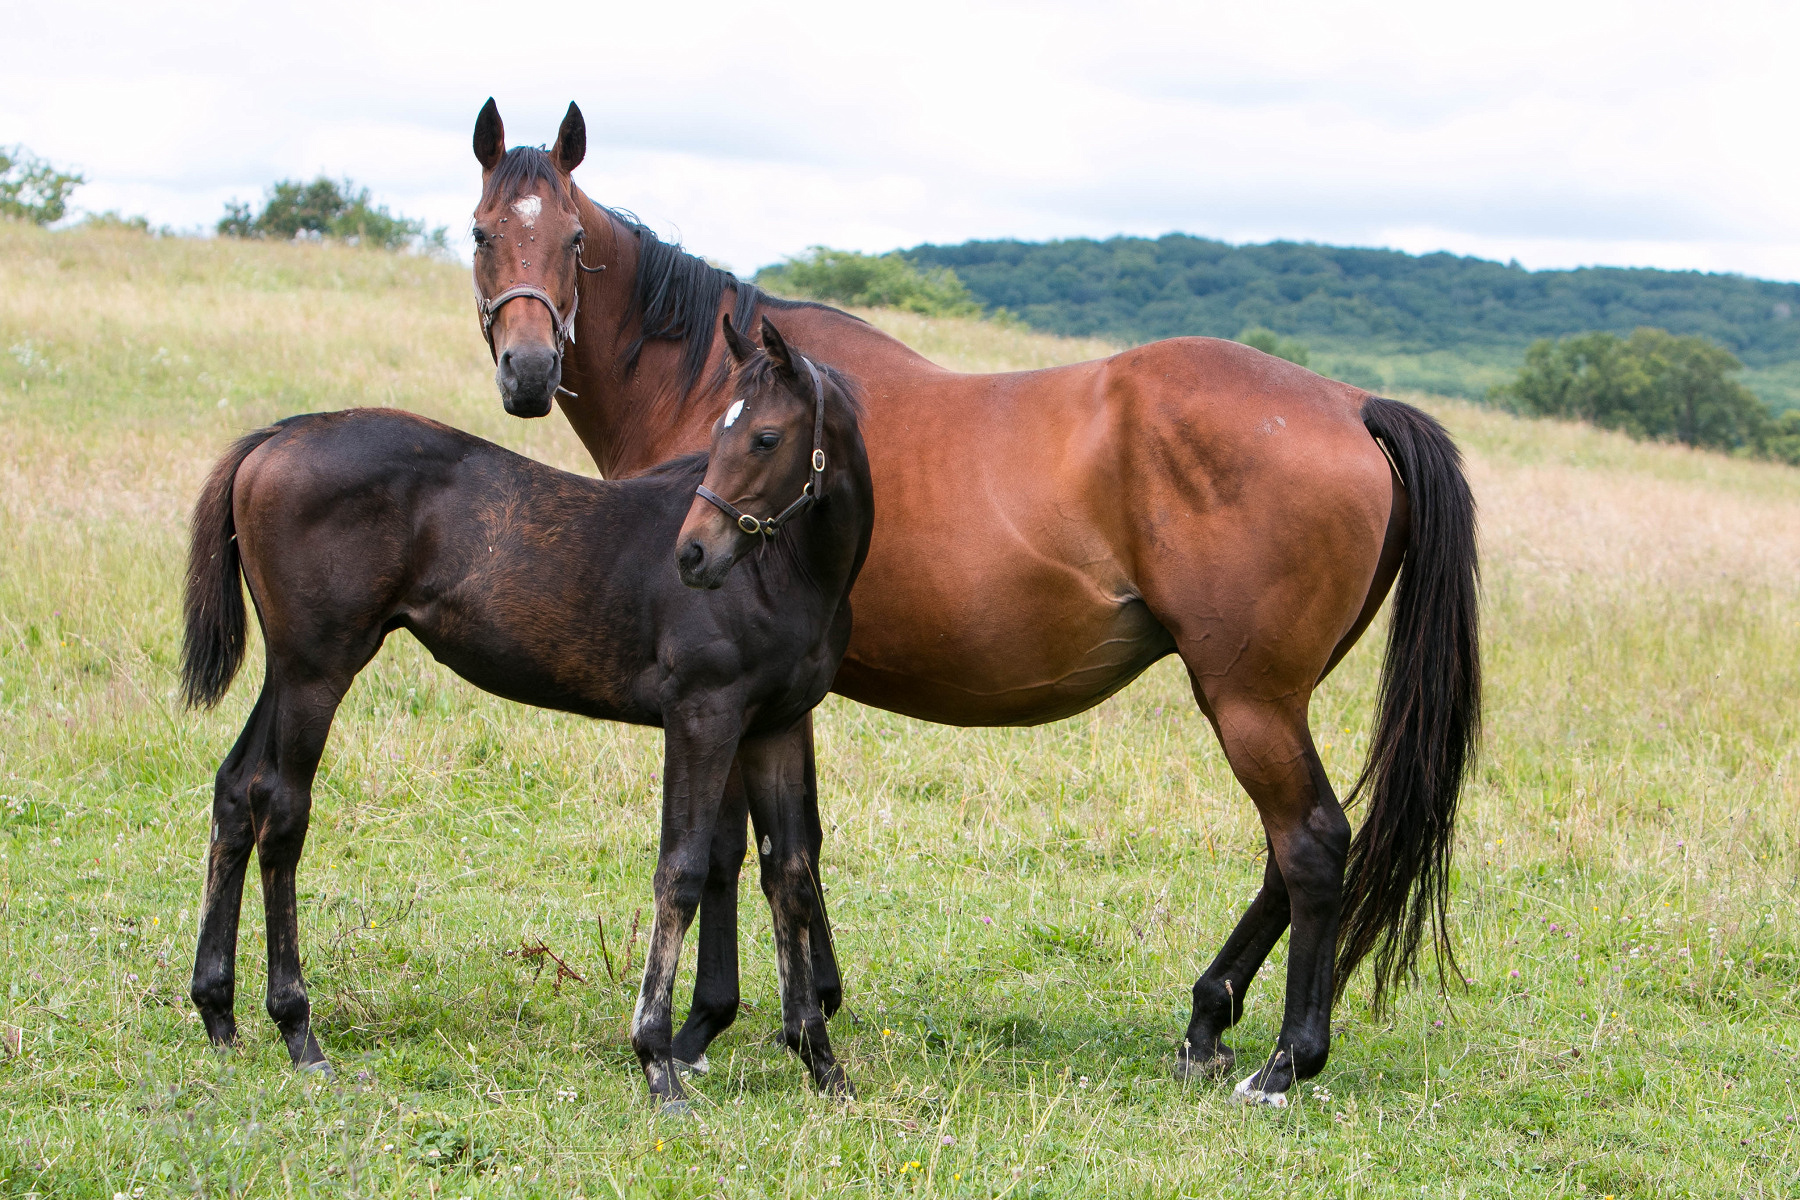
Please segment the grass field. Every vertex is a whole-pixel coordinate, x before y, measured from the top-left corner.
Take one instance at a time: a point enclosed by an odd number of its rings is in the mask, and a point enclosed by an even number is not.
[[[256,659],[218,713],[187,713],[174,698],[185,513],[203,472],[232,435],[282,414],[360,404],[403,405],[578,470],[582,452],[560,419],[524,424],[502,415],[460,268],[346,249],[45,233],[0,223],[0,1022],[0,1196],[150,1196],[1075,1195],[1790,1196],[1800,1192],[1800,940],[1800,473],[1417,397],[1461,438],[1483,510],[1489,719],[1484,757],[1465,798],[1453,916],[1467,989],[1412,991],[1379,1020],[1353,988],[1329,1068],[1283,1112],[1234,1107],[1221,1087],[1177,1085],[1167,1072],[1193,982],[1260,876],[1259,827],[1171,661],[1087,716],[1036,729],[972,731],[927,726],[831,698],[819,713],[828,892],[850,993],[832,1033],[863,1098],[844,1109],[808,1092],[799,1064],[768,1037],[778,1023],[766,909],[744,888],[746,1013],[715,1048],[692,1122],[655,1119],[625,1037],[634,988],[629,930],[650,895],[659,735],[513,707],[472,691],[398,636],[346,699],[321,774],[301,882],[303,947],[318,1033],[340,1069],[333,1081],[295,1077],[261,1005],[263,938],[255,886],[247,891],[240,974],[241,1050],[213,1053],[186,998],[213,772],[255,697]],[[974,324],[869,314],[941,362],[981,369],[1082,358],[1106,349]],[[1372,635],[1317,694],[1314,725],[1333,778],[1347,786],[1366,746],[1381,638]],[[1279,949],[1234,1040],[1247,1062],[1266,1054],[1280,1019]],[[583,977],[559,982],[519,949],[543,941]]]

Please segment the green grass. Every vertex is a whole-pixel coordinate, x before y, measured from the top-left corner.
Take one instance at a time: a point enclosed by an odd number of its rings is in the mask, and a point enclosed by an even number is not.
[[[523,709],[475,693],[399,636],[349,694],[326,754],[301,881],[303,947],[318,1031],[340,1074],[326,1082],[295,1077],[261,1007],[263,932],[253,883],[240,947],[242,1049],[216,1055],[186,1000],[212,773],[255,697],[255,659],[218,713],[186,713],[174,699],[183,518],[204,469],[237,431],[287,412],[392,403],[444,418],[566,467],[583,460],[560,420],[524,424],[502,415],[458,268],[343,248],[173,241],[0,226],[0,897],[0,1195],[509,1196],[883,1194],[997,1195],[1793,1195],[1797,1190],[1800,771],[1800,473],[1426,399],[1463,441],[1483,509],[1489,720],[1485,754],[1465,799],[1453,913],[1467,989],[1411,992],[1379,1019],[1353,987],[1329,1068],[1284,1113],[1236,1107],[1219,1086],[1179,1086],[1167,1074],[1192,981],[1256,886],[1259,827],[1171,662],[1086,716],[1033,730],[948,730],[830,699],[819,714],[828,888],[850,999],[831,1031],[863,1098],[844,1109],[810,1093],[797,1062],[779,1046],[767,917],[753,883],[744,889],[746,1013],[715,1049],[694,1122],[655,1120],[625,1037],[635,973],[620,961],[652,872],[659,736]],[[930,355],[957,366],[1041,365],[1101,349],[989,326],[872,313]],[[1371,636],[1318,693],[1314,725],[1333,779],[1345,786],[1366,748],[1380,638]],[[1283,955],[1276,951],[1234,1039],[1247,1063],[1267,1051],[1279,1022]],[[583,976],[560,983],[517,950],[542,939]]]

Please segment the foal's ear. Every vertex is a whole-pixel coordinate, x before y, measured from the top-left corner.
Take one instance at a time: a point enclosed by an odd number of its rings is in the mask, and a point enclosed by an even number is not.
[[[474,154],[485,173],[493,170],[505,153],[505,146],[503,124],[494,99],[490,96],[480,111],[474,126],[473,145]]]
[[[559,130],[554,153],[558,168],[565,175],[569,174],[584,160],[586,145],[585,121],[577,105],[571,102]]]
[[[769,319],[765,316],[762,322],[762,333],[763,349],[784,373],[790,376],[796,376],[796,372],[794,355],[779,332]]]
[[[723,330],[726,343],[731,354],[740,364],[755,354],[756,348],[735,326],[728,312],[723,318]]]

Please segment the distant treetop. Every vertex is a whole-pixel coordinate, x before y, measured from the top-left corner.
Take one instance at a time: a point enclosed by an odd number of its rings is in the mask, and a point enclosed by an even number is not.
[[[1602,329],[1625,335],[1640,325],[1708,336],[1754,366],[1800,360],[1800,285],[1697,272],[1609,268],[1527,271],[1517,265],[1440,253],[1417,256],[1398,251],[1286,242],[1238,246],[1179,233],[1157,238],[1073,239],[1043,243],[1002,240],[919,246],[899,253],[923,269],[952,269],[974,298],[987,307],[1004,307],[1029,324],[1050,332],[1135,342],[1193,333],[1228,338],[1251,326],[1311,344],[1413,353],[1481,347],[1522,348],[1533,339]]]
[[[428,229],[425,222],[390,213],[386,207],[373,204],[369,188],[359,188],[349,180],[336,181],[322,176],[309,183],[283,179],[270,187],[261,211],[253,213],[250,205],[231,201],[216,227],[219,235],[250,238],[315,239],[329,238],[392,250],[415,249],[423,253],[448,254],[447,228]]]
[[[851,306],[890,307],[932,316],[979,316],[983,307],[949,268],[921,269],[896,252],[877,256],[814,245],[805,255],[791,257],[779,265],[764,268],[756,274],[753,282],[778,294]]]
[[[66,216],[68,198],[75,188],[88,181],[80,173],[62,171],[20,146],[0,147],[0,216],[29,221],[41,225],[51,225]]]

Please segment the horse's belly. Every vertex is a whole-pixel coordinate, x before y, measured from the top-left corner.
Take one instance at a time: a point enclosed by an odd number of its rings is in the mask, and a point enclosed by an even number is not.
[[[855,700],[933,722],[964,726],[1037,724],[1080,713],[1117,691],[1174,648],[1173,639],[1135,595],[1097,603],[1077,589],[1047,588],[1030,597],[1015,596],[990,603],[918,605],[903,613],[893,601],[904,597],[874,591],[854,597],[855,633],[833,689]]]

